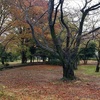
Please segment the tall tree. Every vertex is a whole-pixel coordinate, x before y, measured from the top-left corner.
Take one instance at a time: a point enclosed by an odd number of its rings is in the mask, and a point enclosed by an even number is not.
[[[94,0],[84,0],[84,4],[80,10],[79,8],[76,15],[76,10],[75,12],[73,8],[72,12],[69,7],[68,9],[66,4],[66,9],[68,10],[64,10],[64,3],[68,1],[65,0],[58,0],[57,4],[56,2],[55,4],[55,0],[51,0],[47,1],[43,0],[33,0],[35,1],[27,0],[14,0],[17,7],[17,9],[21,9],[22,13],[23,11],[23,16],[31,29],[32,35],[35,41],[37,46],[39,46],[44,49],[55,55],[61,60],[63,68],[63,79],[75,79],[75,77],[73,67],[77,61],[77,54],[81,43],[81,39],[85,36],[85,38],[88,34],[92,34],[95,31],[99,29],[100,29],[100,27],[99,27],[93,23],[91,22],[95,22],[95,19],[91,20],[93,21],[89,20],[92,18],[96,18],[94,17],[97,16],[97,13],[100,9],[100,1],[94,4],[92,1]],[[51,41],[52,47],[49,43],[48,39],[46,38],[47,36],[48,35],[50,39]],[[96,27],[94,30],[93,28],[94,24]],[[87,30],[87,25],[90,27]],[[69,24],[69,22],[70,20],[70,23],[74,23],[73,24]],[[73,12],[75,13],[75,16],[72,15],[74,15]],[[68,18],[68,21],[65,20]],[[74,25],[74,27],[70,26],[73,25]],[[68,4],[70,2],[66,3]],[[87,24],[92,24],[90,25]],[[47,4],[48,2],[48,6]],[[37,33],[38,35],[37,37]],[[50,34],[49,36],[48,34]],[[91,16],[92,15],[94,16]],[[99,21],[98,22],[99,24]]]
[[[59,0],[59,1],[56,5],[54,1],[55,0],[49,0],[48,11],[48,18],[50,33],[53,41],[54,47],[54,49],[50,49],[49,47],[42,45],[38,39],[36,39],[35,34],[34,27],[34,23],[32,23],[28,15],[28,10],[27,12],[28,8],[25,13],[26,15],[26,19],[28,23],[29,24],[32,31],[33,37],[35,40],[37,44],[38,45],[42,48],[43,48],[51,52],[56,54],[62,62],[63,68],[63,79],[75,79],[74,70],[73,71],[73,66],[76,61],[77,56],[77,52],[78,52],[82,37],[82,36],[86,36],[88,34],[90,34],[96,30],[100,29],[100,27],[96,27],[95,29],[91,30],[90,31],[91,27],[86,34],[84,34],[84,28],[86,17],[89,16],[89,13],[93,13],[93,11],[100,10],[100,2],[97,3],[92,5],[89,5],[89,2],[90,4],[92,0],[85,0],[83,8],[81,8],[81,15],[78,26],[77,25],[78,31],[75,31],[75,33],[73,36],[72,33],[70,30],[70,27],[67,22],[66,24],[64,18],[65,17],[64,14],[63,5],[65,0]],[[58,37],[57,38],[55,27],[58,16],[58,12],[60,13],[60,17],[59,15],[61,25],[65,30],[65,32],[61,32],[61,34],[66,34],[65,43],[66,43],[65,48],[62,48],[62,43]],[[41,16],[43,16],[42,14]]]

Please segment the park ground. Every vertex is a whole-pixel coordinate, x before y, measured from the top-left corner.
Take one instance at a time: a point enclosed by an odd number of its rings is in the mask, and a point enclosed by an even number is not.
[[[93,65],[81,65],[77,68],[79,69],[75,71],[76,77],[77,75],[77,80],[70,81],[66,81],[64,82],[61,80],[62,76],[62,68],[61,66],[47,65],[33,65],[29,66],[17,68],[0,71],[0,100],[100,100],[100,71],[99,73],[95,73],[95,66]]]

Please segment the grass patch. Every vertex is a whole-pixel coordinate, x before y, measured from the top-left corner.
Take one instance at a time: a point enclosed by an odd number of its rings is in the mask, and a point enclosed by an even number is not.
[[[78,71],[83,73],[84,74],[89,75],[93,75],[100,76],[100,72],[95,72],[96,68],[96,66],[94,65],[80,65],[79,67],[78,65],[78,70],[76,72]]]
[[[6,90],[4,85],[0,84],[0,100],[17,100],[14,94],[7,91]]]
[[[3,94],[1,95],[0,93],[0,100],[17,100],[16,97],[10,94]]]

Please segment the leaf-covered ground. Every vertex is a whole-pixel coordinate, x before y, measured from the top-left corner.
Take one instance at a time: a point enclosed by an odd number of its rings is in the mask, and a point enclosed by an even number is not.
[[[95,75],[87,75],[83,73],[81,73],[82,69],[80,71],[76,71],[76,76],[80,78],[79,80],[68,82],[63,82],[60,80],[62,77],[62,69],[60,66],[42,65],[32,65],[34,66],[30,66],[18,68],[8,70],[0,71],[0,85],[1,83],[0,90],[0,100],[100,100],[100,77]],[[2,95],[3,94],[5,95]]]

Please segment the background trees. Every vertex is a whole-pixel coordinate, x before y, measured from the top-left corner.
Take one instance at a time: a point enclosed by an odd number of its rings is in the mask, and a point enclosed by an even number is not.
[[[89,43],[88,41],[85,47],[81,47],[79,51],[79,58],[84,61],[84,64],[87,64],[87,60],[91,59],[89,58],[94,58],[95,57],[96,43],[90,41]]]

